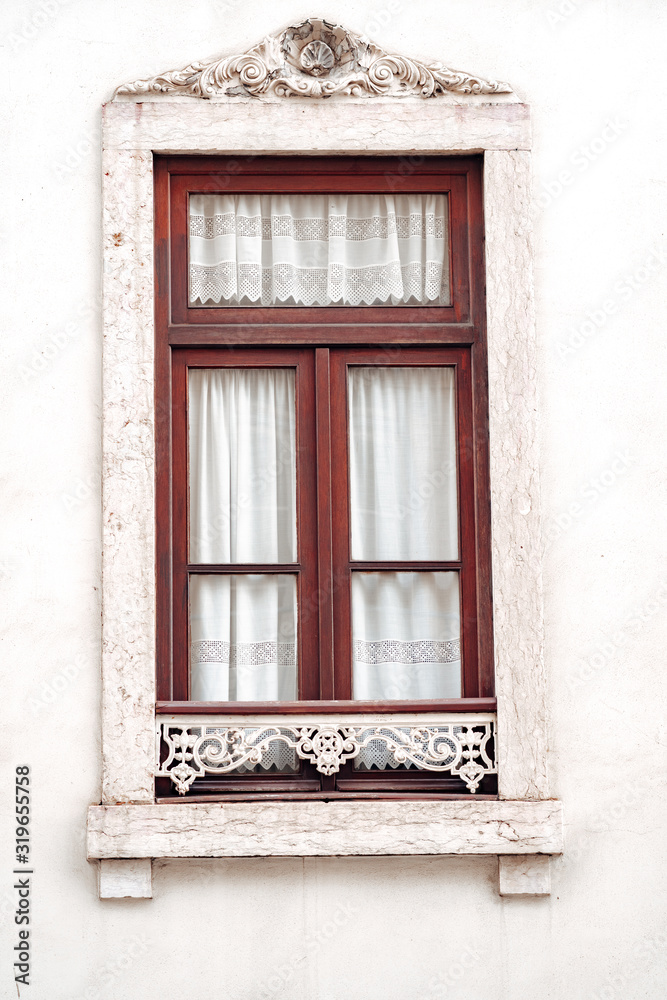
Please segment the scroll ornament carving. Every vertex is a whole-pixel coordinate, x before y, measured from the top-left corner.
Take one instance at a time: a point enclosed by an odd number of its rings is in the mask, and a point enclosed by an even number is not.
[[[195,62],[184,68],[126,84],[118,88],[113,96],[170,93],[207,99],[225,96],[261,96],[327,98],[335,95],[354,96],[410,95],[428,98],[448,93],[465,94],[487,94],[510,93],[511,89],[507,84],[488,80],[436,64],[429,65],[401,56],[389,54],[370,40],[343,27],[320,19],[312,18],[265,39],[246,53],[207,62]]]
[[[495,722],[487,720],[471,719],[465,722],[421,725],[381,724],[289,724],[281,721],[274,724],[243,726],[166,722],[161,724],[161,739],[168,752],[161,764],[158,760],[157,776],[169,777],[180,795],[186,795],[196,777],[248,769],[276,759],[277,743],[284,750],[293,750],[298,758],[313,763],[319,772],[326,775],[336,774],[344,762],[356,758],[390,762],[389,766],[409,765],[432,772],[449,773],[462,779],[470,792],[475,793],[484,775],[496,773],[495,757],[491,754]]]

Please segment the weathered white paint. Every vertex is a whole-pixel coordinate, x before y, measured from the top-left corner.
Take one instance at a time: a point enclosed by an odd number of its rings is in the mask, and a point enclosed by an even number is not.
[[[492,551],[494,626],[499,743],[499,791],[502,798],[540,798],[548,795],[546,701],[543,652],[542,561],[541,553],[539,464],[536,430],[535,330],[534,326],[530,156],[527,152],[489,152],[485,155],[484,172],[489,376]]]
[[[152,155],[149,150],[103,152],[104,173],[103,382],[104,405],[103,434],[103,588],[102,655],[104,686],[102,710],[103,768],[103,801],[151,801],[153,799],[155,672],[155,561],[154,528],[148,526],[154,507],[153,260],[153,222]]]
[[[100,899],[139,898],[152,898],[152,863],[149,858],[126,860],[99,860],[98,865],[98,889]]]
[[[240,51],[295,18],[296,5],[285,0],[79,3],[14,0],[1,8],[5,86],[0,112],[4,203],[0,231],[2,310],[0,593],[2,600],[3,760],[0,814],[5,844],[13,828],[12,769],[26,760],[33,767],[36,880],[33,913],[35,956],[31,1000],[155,1000],[175,992],[209,998],[224,989],[237,1000],[335,1000],[353,993],[360,1000],[403,1000],[417,992],[427,1000],[514,1000],[525,997],[663,1000],[667,894],[664,890],[667,768],[667,690],[657,679],[667,646],[666,587],[664,374],[667,368],[664,309],[667,293],[663,222],[667,214],[664,47],[667,10],[660,0],[563,2],[421,0],[389,10],[389,0],[329,0],[325,15],[367,32],[386,48],[510,81],[532,113],[537,344],[536,361],[544,541],[545,663],[548,681],[550,792],[564,801],[565,853],[551,858],[551,897],[500,899],[495,856],[186,859],[153,862],[154,899],[98,900],[95,866],[85,862],[85,809],[101,799],[100,662],[101,264],[100,107],[121,81],[217,53]],[[7,877],[0,892],[0,937],[6,962],[15,943],[13,883]],[[598,314],[607,300],[615,312]]]
[[[120,100],[104,106],[105,149],[152,150],[179,153],[270,153],[353,154],[373,152],[384,155],[411,153],[478,152],[484,149],[529,149],[531,140],[529,108],[525,105],[487,97],[485,102],[448,103],[444,100],[410,101],[388,98],[369,100],[350,98],[327,101],[263,100],[206,101],[169,96],[137,103]]]
[[[554,801],[501,802],[493,800],[471,800],[431,800],[425,801],[383,800],[204,803],[179,802],[171,804],[90,807],[88,823],[88,858],[165,858],[212,857],[392,855],[559,853],[562,849],[562,805]]]
[[[532,896],[547,896],[551,893],[550,860],[548,855],[499,855],[498,859],[499,871],[499,892],[501,896],[519,897]]]

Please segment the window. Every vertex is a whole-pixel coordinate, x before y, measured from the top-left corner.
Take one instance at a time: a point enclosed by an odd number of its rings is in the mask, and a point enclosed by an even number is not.
[[[483,315],[481,161],[476,158],[369,159],[165,158],[156,159],[157,371],[158,714],[165,719],[163,762],[185,760],[194,742],[200,764],[191,795],[320,795],[496,793],[491,772],[464,783],[462,774],[422,765],[429,755],[442,763],[465,727],[442,721],[442,713],[494,711],[491,614],[486,362]],[[339,720],[317,751],[304,744],[304,717]],[[343,717],[364,727],[360,745],[346,751]],[[174,780],[164,764],[157,795],[174,794]],[[490,727],[476,742],[478,759],[492,738]],[[172,736],[166,719],[191,722]],[[385,728],[370,727],[370,715],[382,712]],[[394,752],[412,740],[412,756]]]
[[[102,751],[102,803],[88,809],[88,854],[106,865],[125,859],[290,855],[499,854],[502,867],[506,855],[532,854],[543,862],[562,851],[562,804],[552,798],[548,777],[547,705],[543,645],[539,473],[535,412],[535,333],[532,290],[530,109],[501,93],[479,101],[384,96],[370,100],[237,99],[236,93],[216,100],[171,100],[162,94],[163,78],[149,82],[138,101],[119,97],[103,108],[104,352]],[[379,801],[393,793],[308,793],[260,810],[247,792],[223,811],[195,793],[212,774],[195,757],[207,739],[191,740],[202,720],[221,725],[258,718],[233,712],[197,714],[188,703],[155,704],[156,680],[160,679],[160,698],[172,699],[169,663],[155,648],[171,630],[169,369],[171,345],[205,346],[213,332],[204,316],[196,329],[170,312],[169,175],[163,162],[177,151],[190,158],[172,166],[184,173],[207,172],[211,151],[298,157],[297,168],[306,162],[303,154],[353,157],[361,147],[370,164],[408,148],[430,166],[443,150],[483,152],[484,234],[478,187],[471,177],[464,215],[472,253],[463,255],[471,282],[467,313],[444,321],[439,337],[424,329],[418,334],[441,344],[451,341],[470,348],[475,432],[476,497],[486,464],[486,412],[489,420],[492,532],[476,519],[479,567],[490,539],[493,550],[494,661],[499,740],[497,745],[498,801],[484,801],[464,788],[465,802],[419,793],[419,801]],[[340,762],[344,751],[334,738],[357,717],[343,706],[333,712],[263,715],[263,720],[303,720],[306,736],[316,730],[320,758],[328,738]],[[196,75],[173,74],[174,86],[193,92],[215,64],[203,65]],[[491,631],[482,624],[488,574],[478,574],[480,651]],[[433,713],[415,716],[430,732],[432,720],[473,719],[453,701],[457,715]],[[170,728],[183,737],[170,765],[164,757],[164,731]],[[229,323],[225,342],[252,346],[252,341]],[[375,719],[411,721],[393,705],[375,714]],[[451,173],[468,172],[463,155],[451,159]],[[486,302],[478,275],[484,246]],[[416,164],[408,160],[391,165],[394,175]],[[165,802],[181,781],[186,797]],[[396,323],[383,337],[393,348],[398,332]],[[453,267],[458,259],[456,229],[453,223]],[[495,699],[475,705],[491,715]],[[327,331],[310,329],[310,346]],[[313,804],[308,798],[319,794],[329,802]],[[485,673],[492,657],[479,655]],[[487,330],[489,378],[486,403]],[[454,309],[458,283],[452,278]]]

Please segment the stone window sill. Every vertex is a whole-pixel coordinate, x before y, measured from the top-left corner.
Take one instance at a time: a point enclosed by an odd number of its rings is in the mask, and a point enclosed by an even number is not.
[[[501,868],[501,892],[504,878],[506,895],[548,893],[548,855],[562,853],[562,805],[557,800],[440,800],[356,800],[348,802],[302,801],[288,802],[187,803],[90,806],[88,817],[88,859],[102,862],[106,882],[113,881],[117,869],[113,864],[132,862],[136,876],[122,879],[122,895],[151,895],[145,892],[125,890],[150,885],[150,859],[258,857],[433,855],[465,854],[511,856],[511,864]],[[510,891],[517,883],[522,892]],[[538,884],[538,892],[528,886]]]

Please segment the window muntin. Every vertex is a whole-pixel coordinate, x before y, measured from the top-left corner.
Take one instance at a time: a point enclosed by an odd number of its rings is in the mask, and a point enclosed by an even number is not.
[[[191,194],[189,202],[189,299],[190,305],[307,306],[450,305],[449,216],[447,195],[434,193],[386,194],[286,194],[278,195],[242,194]]]

